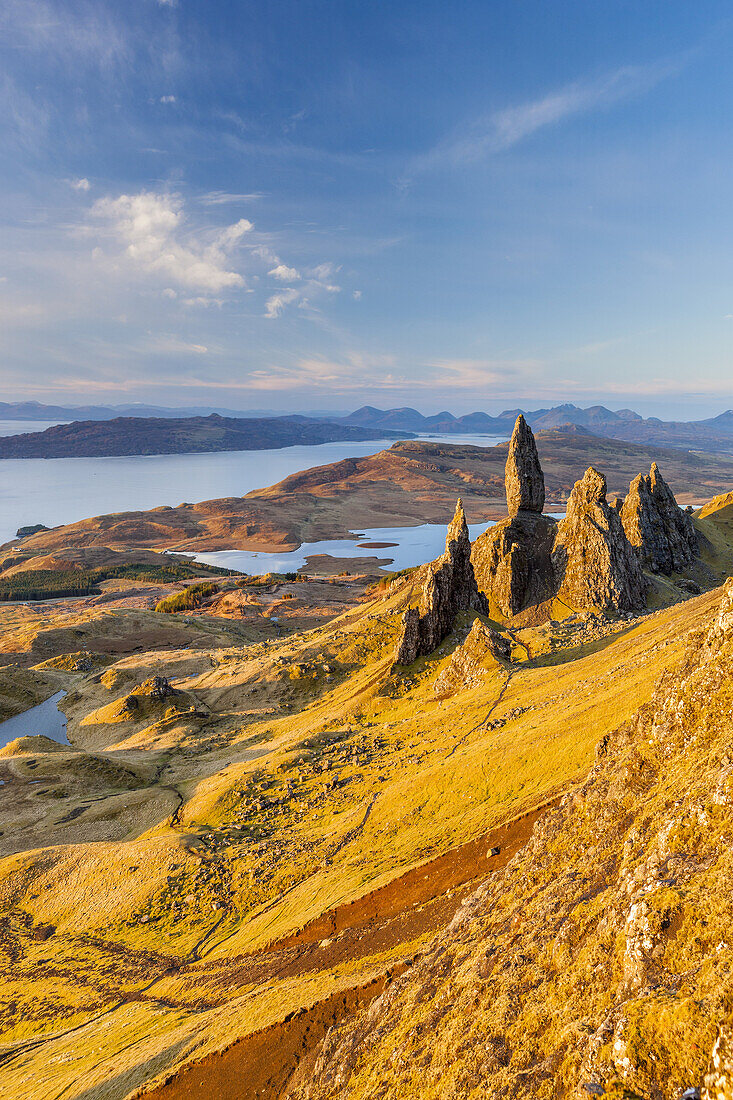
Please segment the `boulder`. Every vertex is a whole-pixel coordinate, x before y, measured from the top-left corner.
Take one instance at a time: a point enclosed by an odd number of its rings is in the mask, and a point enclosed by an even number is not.
[[[439,698],[444,698],[482,682],[491,670],[501,663],[511,661],[511,643],[509,639],[477,618],[463,644],[455,650],[448,664],[435,681],[434,694]]]
[[[638,475],[631,484],[630,489],[621,509],[621,520],[628,540],[635,547],[643,566],[654,572],[669,574],[682,571],[692,563],[698,550],[698,540],[690,515],[680,509],[670,488],[662,476],[656,461],[651,467],[649,475]]]
[[[645,605],[647,584],[636,552],[627,539],[619,511],[606,502],[606,477],[591,466],[575,485],[568,501],[566,516],[558,525],[551,557],[559,597],[578,609],[596,608],[608,613],[642,609]]]
[[[516,420],[510,443],[505,469],[505,487],[508,510],[510,517],[522,511],[539,514],[543,511],[545,496],[544,478],[532,430],[520,413]]]
[[[448,528],[445,553],[428,567],[428,573],[422,588],[419,608],[408,609],[403,615],[402,628],[395,655],[395,663],[402,665],[410,664],[418,657],[431,653],[452,630],[458,613],[462,611],[474,610],[484,614],[488,613],[488,604],[485,597],[479,593],[471,560],[471,543],[462,503],[459,499],[454,517]]]

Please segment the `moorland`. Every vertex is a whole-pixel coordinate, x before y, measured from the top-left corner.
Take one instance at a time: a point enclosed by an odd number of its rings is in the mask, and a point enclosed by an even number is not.
[[[0,701],[9,715],[63,689],[69,746],[29,733],[0,749],[0,1019],[0,1073],[7,1094],[46,1100],[321,1097],[582,1096],[588,1083],[612,1096],[672,1100],[726,1072],[733,948],[728,943],[732,758],[729,721],[733,626],[728,578],[733,572],[733,480],[724,459],[624,445],[582,431],[537,433],[519,422],[510,444],[491,449],[406,442],[369,459],[309,471],[244,499],[96,520],[35,534],[4,549],[0,585],[22,572],[99,570],[91,593],[47,602],[0,603]],[[165,543],[247,538],[355,529],[371,516],[452,519],[441,559],[395,576],[375,568],[340,576],[241,577],[158,552]],[[499,520],[470,546],[459,490],[470,516]],[[248,508],[263,529],[243,530]],[[542,598],[530,580],[541,564]],[[196,584],[201,598],[176,598]]]

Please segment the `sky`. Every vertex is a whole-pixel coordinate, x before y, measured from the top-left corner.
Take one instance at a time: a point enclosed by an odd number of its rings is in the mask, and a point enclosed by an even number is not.
[[[288,411],[410,405],[427,412],[597,403],[681,420],[713,415],[733,405],[733,14],[727,2],[634,0],[275,0],[1,0],[0,28],[0,400],[112,404],[138,402]]]

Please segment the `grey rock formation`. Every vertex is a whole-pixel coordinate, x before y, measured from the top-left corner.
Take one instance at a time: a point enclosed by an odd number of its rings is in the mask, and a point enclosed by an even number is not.
[[[480,684],[500,662],[508,662],[511,658],[511,644],[509,638],[490,627],[477,618],[464,642],[454,652],[447,666],[436,679],[433,693],[439,698],[446,698],[460,691]]]
[[[541,604],[553,595],[554,576],[550,557],[556,525],[553,519],[541,515],[545,496],[544,478],[532,432],[521,414],[516,421],[505,469],[505,482],[509,519],[490,528],[479,537],[474,544],[472,559],[479,588],[489,597],[503,615],[514,616],[524,609]]]
[[[509,450],[505,468],[505,484],[508,512],[511,517],[522,511],[540,514],[543,510],[545,497],[544,478],[539,459],[534,436],[521,413],[517,418],[509,446]]]
[[[456,616],[461,611],[474,610],[485,614],[489,612],[486,598],[479,593],[471,560],[471,543],[462,503],[459,499],[454,517],[448,528],[445,553],[430,565],[427,577],[423,585],[419,608],[411,608],[404,612],[401,635],[395,652],[395,663],[405,665],[412,663],[416,658],[432,653],[453,628]]]
[[[662,476],[656,461],[651,467],[649,475],[638,475],[631,484],[629,493],[623,504],[621,515],[624,530],[629,541],[636,549],[643,565],[652,571],[667,574],[684,570],[694,560],[698,547],[697,535],[689,515],[680,509],[670,488]]]
[[[514,516],[488,529],[474,541],[472,558],[476,579],[480,590],[486,594],[505,617],[514,616],[526,608],[539,605],[551,598],[554,592],[555,577],[550,557],[557,525],[554,519],[527,511],[520,511]]]
[[[645,604],[647,584],[636,553],[626,537],[619,512],[608,504],[606,497],[606,480],[603,474],[591,467],[574,486],[568,502],[566,517],[559,523],[552,553],[552,560],[559,596],[578,609],[598,608],[609,613],[641,609]]]

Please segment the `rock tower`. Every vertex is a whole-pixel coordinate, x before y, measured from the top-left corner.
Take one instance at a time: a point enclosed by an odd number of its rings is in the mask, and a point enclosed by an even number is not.
[[[680,572],[692,563],[698,550],[698,538],[689,514],[680,509],[656,462],[651,467],[649,475],[639,474],[631,483],[629,493],[621,507],[621,518],[624,530],[629,541],[636,549],[643,566],[653,572],[660,572],[668,575],[674,572]]]
[[[509,446],[509,450],[505,468],[505,485],[508,513],[512,517],[523,511],[542,514],[545,498],[545,489],[544,478],[533,433],[521,413],[516,420]]]
[[[640,609],[645,605],[647,584],[636,553],[627,539],[619,512],[606,501],[606,477],[591,466],[575,485],[568,501],[566,516],[559,524],[552,552],[552,560],[559,596],[578,609],[596,608],[610,613]]]
[[[479,588],[489,596],[502,615],[513,616],[529,606],[540,605],[552,595],[553,575],[550,556],[556,524],[553,519],[542,515],[545,496],[544,477],[532,431],[521,414],[516,421],[509,447],[505,470],[505,486],[509,519],[486,530],[474,543],[473,562]]]
[[[462,503],[459,498],[453,519],[448,528],[445,553],[431,564],[422,589],[419,608],[410,608],[403,615],[402,629],[395,653],[395,664],[408,665],[417,658],[432,653],[453,628],[457,614],[461,611],[474,610],[483,614],[489,613],[487,599],[479,593],[471,560],[471,543]]]

